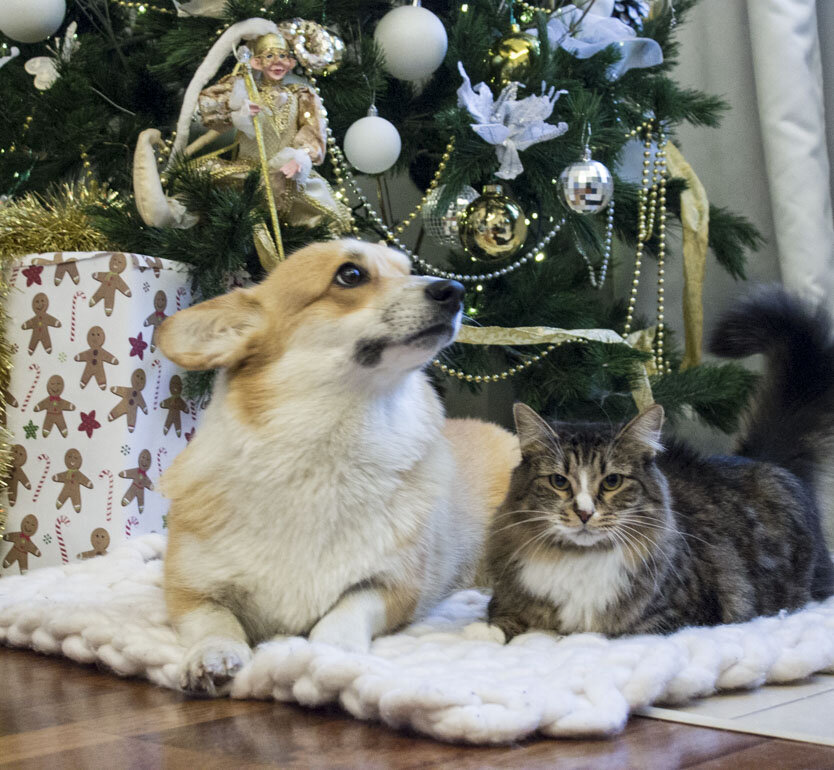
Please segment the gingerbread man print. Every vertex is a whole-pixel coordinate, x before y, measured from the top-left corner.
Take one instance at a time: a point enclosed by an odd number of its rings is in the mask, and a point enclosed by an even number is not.
[[[55,265],[54,283],[56,286],[60,285],[66,275],[69,275],[74,284],[78,284],[80,279],[77,264],[75,258],[64,260],[63,253],[59,252],[54,254],[54,258],[51,260],[40,258],[33,260],[33,264],[42,265]]]
[[[119,360],[109,352],[103,348],[106,337],[103,329],[98,326],[92,326],[87,334],[88,350],[74,356],[74,361],[81,361],[86,364],[80,380],[81,388],[85,387],[91,378],[95,378],[96,382],[103,391],[107,387],[106,374],[104,368],[105,363],[117,365]]]
[[[59,375],[52,375],[47,382],[47,388],[48,396],[34,407],[33,412],[46,411],[42,432],[43,437],[47,437],[55,425],[63,437],[67,436],[67,429],[66,422],[63,412],[68,411],[74,411],[76,405],[61,397],[65,386],[63,378]]]
[[[99,527],[92,531],[90,539],[92,550],[85,551],[77,554],[77,558],[84,560],[100,556],[106,555],[110,542],[110,536],[106,529]]]
[[[127,297],[131,296],[130,289],[120,275],[125,269],[128,262],[124,253],[113,253],[110,257],[108,272],[96,272],[91,276],[101,284],[88,303],[91,308],[103,299],[104,303],[105,315],[109,317],[112,314],[116,290]]]
[[[28,571],[28,558],[30,554],[40,558],[41,552],[34,544],[31,539],[38,529],[38,520],[36,516],[30,514],[23,517],[21,524],[21,531],[4,534],[3,540],[13,543],[12,547],[6,555],[2,563],[3,568],[7,568],[16,562],[22,575]]]
[[[131,387],[114,386],[110,387],[111,392],[119,396],[121,401],[109,412],[108,421],[114,421],[123,415],[127,416],[128,431],[132,433],[135,427],[138,408],[147,414],[148,410],[142,392],[146,383],[146,375],[143,369],[137,369],[131,374]]]
[[[17,500],[18,484],[22,484],[27,489],[31,489],[31,484],[23,468],[28,457],[26,449],[21,444],[16,444],[11,449],[11,466],[7,484],[9,505],[14,506]]]
[[[135,498],[137,502],[139,514],[143,512],[144,504],[144,496],[145,490],[153,490],[153,485],[147,473],[152,463],[152,457],[149,450],[143,449],[140,453],[138,460],[138,467],[121,471],[118,477],[130,479],[131,483],[121,501],[121,506],[126,506]]]
[[[32,355],[39,344],[43,346],[47,354],[51,353],[52,347],[49,330],[50,326],[56,328],[61,327],[60,321],[46,312],[49,306],[49,300],[45,293],[40,292],[32,299],[32,308],[35,315],[23,323],[21,327],[24,330],[31,330],[32,332],[28,348],[29,354]]]
[[[164,312],[167,306],[167,297],[164,291],[158,290],[154,297],[154,305],[155,311],[148,316],[144,322],[144,327],[153,326],[153,331],[150,343],[150,351],[154,352],[157,346],[159,327],[167,316]]]
[[[172,425],[175,429],[177,437],[181,436],[181,413],[188,413],[188,407],[185,401],[181,396],[183,388],[182,380],[179,375],[173,375],[169,382],[170,397],[165,399],[160,404],[160,408],[169,410],[163,429],[163,436],[167,434]]]
[[[5,427],[7,424],[7,411],[9,407],[19,408],[19,404],[12,394],[8,390],[4,390],[2,397],[3,402],[0,406],[0,427]]]
[[[76,449],[71,449],[66,452],[64,459],[67,470],[54,475],[51,480],[63,484],[56,502],[56,508],[60,509],[68,498],[76,511],[81,512],[81,495],[80,490],[81,486],[92,489],[94,484],[79,470],[83,462],[81,453]]]

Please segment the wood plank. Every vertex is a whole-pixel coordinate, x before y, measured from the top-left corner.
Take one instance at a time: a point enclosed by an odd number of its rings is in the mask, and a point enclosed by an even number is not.
[[[230,766],[237,770],[253,770],[276,766],[236,760],[232,765],[228,757],[213,757],[201,752],[194,752],[129,738],[105,744],[97,744],[59,752],[55,754],[14,762],[14,770],[55,770],[59,768],[77,768],[86,770],[97,768],[165,768],[169,770],[229,770]]]
[[[194,700],[139,680],[124,679],[62,659],[51,659],[31,652],[0,649],[0,765],[53,770],[57,767],[99,768],[127,767],[216,768],[280,767],[285,768],[447,768],[457,770],[493,767],[618,769],[622,768],[724,767],[760,769],[764,767],[834,767],[834,750],[707,728],[639,718],[633,719],[623,734],[608,740],[561,740],[534,738],[511,746],[475,747],[446,744],[418,735],[356,720],[335,707],[311,710],[294,705],[260,701]]]

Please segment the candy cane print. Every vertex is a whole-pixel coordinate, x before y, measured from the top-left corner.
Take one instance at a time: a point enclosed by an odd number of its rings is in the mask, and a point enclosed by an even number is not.
[[[75,341],[76,337],[77,313],[77,304],[79,299],[86,301],[87,297],[84,291],[79,290],[74,293],[72,301],[71,313],[70,336],[70,342]]]
[[[98,474],[100,479],[108,478],[108,488],[106,502],[106,521],[111,521],[112,515],[112,507],[114,484],[114,476],[111,470],[105,469]]]
[[[45,454],[41,453],[37,459],[45,462],[45,466],[43,470],[42,475],[35,489],[32,499],[33,503],[37,502],[49,472],[51,464],[50,458]]]
[[[37,385],[41,375],[41,370],[39,364],[33,363],[28,366],[30,371],[35,370],[35,378],[27,393],[21,406],[21,412],[25,411]]]
[[[186,292],[186,288],[181,286],[177,289],[176,296],[176,303],[177,311],[180,311],[182,308],[182,301],[185,296]]]
[[[162,365],[160,359],[155,359],[151,364],[151,370],[155,367],[157,368],[157,376],[154,394],[154,403],[153,407],[156,411],[158,407],[162,372]]]
[[[157,450],[157,465],[160,476],[162,475],[163,471],[162,461],[162,457],[168,454],[166,448],[162,447]]]
[[[68,563],[69,561],[67,550],[63,535],[62,526],[70,524],[70,520],[66,515],[61,515],[56,520],[55,529],[56,527],[56,534],[62,560],[63,563]]]
[[[10,286],[14,286],[18,275],[21,269],[20,265],[15,265],[12,269],[10,274],[9,283]]]
[[[126,522],[125,529],[126,538],[131,538],[131,531],[132,527],[139,525],[139,520],[135,516],[131,516]]]

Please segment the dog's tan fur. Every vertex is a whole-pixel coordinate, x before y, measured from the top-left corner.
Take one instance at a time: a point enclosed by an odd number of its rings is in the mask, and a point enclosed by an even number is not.
[[[472,583],[481,554],[487,521],[505,495],[518,455],[517,440],[499,427],[473,420],[445,420],[440,403],[421,367],[456,334],[460,305],[443,304],[426,289],[437,279],[410,276],[406,258],[391,249],[356,241],[340,241],[309,246],[282,263],[262,284],[206,302],[171,316],[160,328],[160,347],[172,360],[188,368],[223,367],[212,401],[195,438],[166,473],[161,486],[172,501],[164,581],[168,610],[184,642],[191,647],[183,677],[184,688],[214,692],[251,656],[250,644],[281,635],[309,634],[311,640],[365,650],[373,637],[408,623],[456,588]],[[348,289],[334,279],[345,262],[359,264],[368,279]],[[383,343],[378,356],[361,354],[367,341]]]

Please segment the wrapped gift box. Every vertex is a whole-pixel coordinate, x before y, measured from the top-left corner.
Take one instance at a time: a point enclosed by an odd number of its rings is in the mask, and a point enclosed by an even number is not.
[[[124,539],[140,533],[164,530],[168,502],[156,491],[160,475],[194,433],[198,417],[197,405],[182,398],[182,371],[163,356],[156,345],[159,325],[166,316],[191,303],[190,281],[185,265],[127,253],[63,253],[32,255],[10,266],[7,333],[13,352],[13,367],[7,401],[7,425],[13,436],[13,462],[8,489],[8,518],[0,547],[0,576],[101,555]]]

